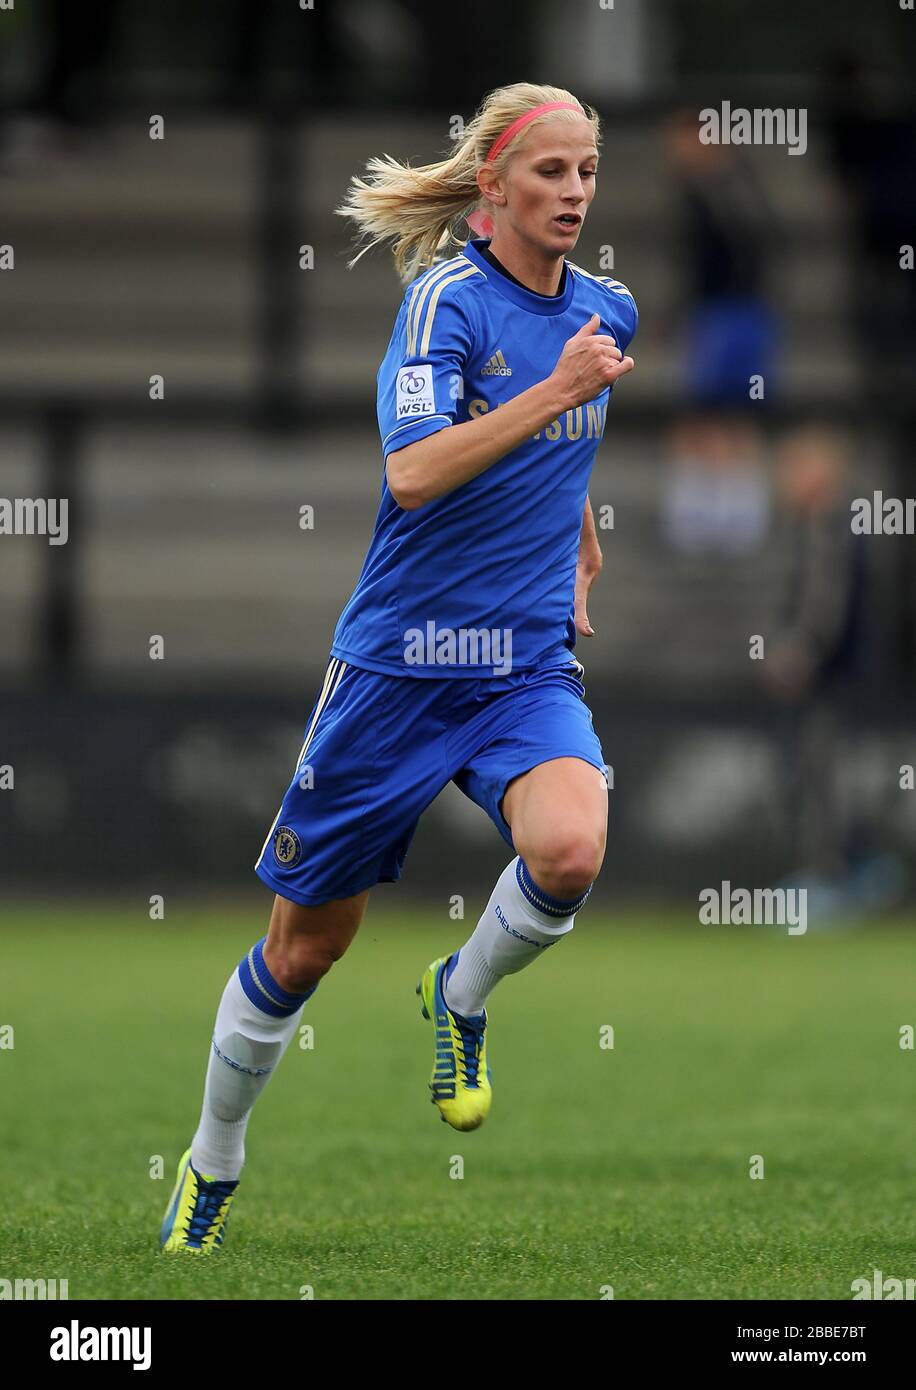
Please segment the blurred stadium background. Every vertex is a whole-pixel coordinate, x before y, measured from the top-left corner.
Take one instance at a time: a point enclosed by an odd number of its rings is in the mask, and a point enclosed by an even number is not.
[[[0,12],[0,264],[0,397],[0,496],[69,498],[70,542],[0,535],[0,1062],[4,1077],[0,1276],[70,1278],[70,1298],[299,1298],[304,1282],[328,1298],[594,1298],[609,1281],[621,1298],[848,1298],[853,1277],[913,1273],[911,1058],[897,1040],[912,1003],[916,792],[901,787],[901,769],[916,762],[916,546],[912,535],[852,536],[850,499],[913,496],[915,271],[900,269],[900,248],[916,240],[914,13],[835,0],[650,0],[465,0],[459,8],[412,0],[159,4],[22,0]],[[589,609],[598,636],[579,643],[589,701],[614,778],[608,860],[569,950],[495,1001],[493,1121],[469,1145],[468,1183],[446,1179],[456,1140],[427,1104],[428,1044],[412,993],[418,967],[464,938],[507,854],[484,814],[449,787],[422,820],[400,886],[376,889],[359,941],[308,1006],[321,1046],[289,1052],[252,1125],[250,1175],[226,1255],[202,1271],[160,1260],[155,1237],[173,1166],[196,1122],[210,1019],[228,970],[265,926],[270,899],[252,873],[323,674],[333,627],[362,565],[382,478],[373,389],[401,293],[388,255],[373,254],[348,271],[346,227],[332,210],[369,155],[435,159],[487,89],[526,77],[569,86],[605,118],[599,193],[574,259],[629,284],[642,310],[633,372],[614,397],[590,489],[606,561]],[[807,885],[810,920],[863,931],[710,930],[697,925],[697,893],[725,879],[742,886]],[[697,115],[722,103],[808,111],[807,150],[700,146]],[[748,1156],[761,1154],[769,1181],[748,1182]],[[149,928],[150,896],[165,897],[166,919]],[[448,915],[452,894],[465,895],[465,926]],[[609,1021],[620,1050],[595,1047]],[[151,375],[164,376],[164,400],[149,399]],[[165,660],[149,660],[152,635],[164,637]]]
[[[605,118],[599,195],[574,258],[627,282],[641,307],[635,371],[615,395],[591,487],[606,563],[589,608],[598,636],[579,644],[589,700],[614,778],[608,859],[596,893],[602,903],[672,899],[688,912],[705,884],[807,883],[826,912],[880,910],[907,901],[916,851],[916,793],[900,789],[900,766],[915,762],[916,572],[913,536],[850,536],[850,498],[913,495],[915,271],[900,270],[900,245],[914,242],[914,17],[902,10],[836,3],[731,6],[720,0],[545,4],[467,0],[458,11],[410,0],[323,4],[71,5],[47,1],[0,14],[0,241],[15,248],[15,268],[0,275],[0,467],[5,497],[68,496],[71,540],[58,548],[37,537],[3,537],[0,554],[0,762],[15,768],[15,792],[0,794],[0,874],[7,895],[258,891],[251,866],[272,820],[326,662],[333,626],[357,576],[377,506],[381,461],[374,419],[374,380],[401,293],[388,256],[378,252],[347,271],[347,228],[333,213],[349,178],[375,152],[428,161],[447,147],[451,122],[497,83],[528,76],[569,86]],[[449,788],[418,831],[399,894],[481,893],[506,854],[482,813]],[[808,149],[700,147],[698,111],[727,99],[736,105],[807,108]],[[765,399],[749,401],[747,377],[761,372]],[[749,659],[751,635],[765,636],[767,660]],[[165,400],[149,400],[150,374],[164,375]],[[149,660],[150,635],[165,637],[165,660]],[[148,138],[151,115],[164,117],[165,139]],[[314,247],[314,269],[299,269],[300,246]],[[302,506],[314,507],[314,530],[299,529]]]

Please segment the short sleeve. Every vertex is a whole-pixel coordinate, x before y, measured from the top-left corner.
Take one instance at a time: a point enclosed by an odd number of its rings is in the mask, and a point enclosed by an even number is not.
[[[385,360],[379,370],[377,407],[380,435],[385,456],[455,423],[463,396],[465,368],[472,351],[474,333],[466,296],[460,295],[461,281],[478,272],[472,267],[437,276],[435,271],[408,289]]]
[[[626,354],[628,348],[634,337],[637,330],[639,319],[638,311],[634,297],[627,287],[620,282],[611,280],[606,282],[613,296],[617,312],[615,317],[621,322],[617,345],[622,354]]]

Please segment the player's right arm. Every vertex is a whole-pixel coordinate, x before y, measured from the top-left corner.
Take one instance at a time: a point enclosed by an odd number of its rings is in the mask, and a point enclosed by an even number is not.
[[[596,333],[601,320],[596,313],[566,343],[551,375],[495,410],[427,436],[387,455],[386,474],[389,490],[396,503],[405,510],[414,510],[449,492],[478,475],[551,423],[562,413],[594,399],[634,366],[633,358],[622,356],[612,336]]]

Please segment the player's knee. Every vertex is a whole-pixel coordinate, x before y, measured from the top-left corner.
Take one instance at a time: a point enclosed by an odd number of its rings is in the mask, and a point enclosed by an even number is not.
[[[525,860],[532,878],[549,896],[565,901],[580,897],[597,878],[604,857],[604,839],[584,833],[572,835],[558,833],[537,847]]]
[[[281,944],[272,955],[270,966],[271,973],[282,990],[295,994],[303,993],[318,983],[344,953],[346,947],[340,945],[332,938],[321,938],[310,936],[293,936]]]
[[[368,895],[364,893],[351,899],[312,907],[301,906],[277,895],[274,901],[264,958],[269,970],[281,989],[293,994],[304,993],[319,982],[346,952],[358,928]]]

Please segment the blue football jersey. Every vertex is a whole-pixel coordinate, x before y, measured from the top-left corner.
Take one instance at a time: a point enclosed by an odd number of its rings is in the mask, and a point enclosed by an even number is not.
[[[380,504],[368,553],[355,588],[337,623],[331,653],[348,663],[382,673],[432,678],[496,676],[569,661],[575,643],[574,588],[580,532],[593,462],[603,434],[610,389],[566,413],[471,480],[415,510],[405,511],[393,499],[383,472]],[[433,433],[495,409],[551,374],[567,340],[597,312],[600,333],[610,334],[624,353],[636,330],[638,316],[633,296],[619,280],[590,273],[568,261],[563,292],[553,297],[536,294],[499,271],[478,252],[487,241],[471,241],[464,252],[424,273],[408,285],[378,377],[377,410],[383,452],[386,456]]]

